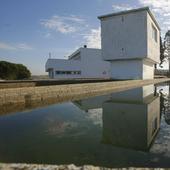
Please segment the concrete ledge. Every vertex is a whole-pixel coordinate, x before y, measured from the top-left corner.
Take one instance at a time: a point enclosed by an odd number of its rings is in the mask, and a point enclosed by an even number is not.
[[[167,168],[137,168],[133,167],[123,168],[113,168],[99,167],[90,165],[76,166],[74,164],[66,165],[45,165],[41,164],[43,165],[33,164],[0,164],[0,170],[163,170]]]
[[[4,89],[0,89],[0,114],[4,114],[10,112],[18,111],[27,108],[25,109],[33,108],[45,105],[56,103],[78,100],[94,96],[103,95],[112,92],[117,92],[126,90],[151,84],[155,84],[170,81],[169,77],[165,79],[143,80],[136,80],[122,81],[106,82],[90,83],[76,84],[60,85],[46,86],[34,87],[12,88]]]
[[[89,83],[100,82],[106,82],[113,81],[115,80],[107,79],[72,79],[62,80],[50,79],[48,80],[14,80],[0,81],[0,89],[11,88],[27,87],[42,86],[58,85],[71,84]]]

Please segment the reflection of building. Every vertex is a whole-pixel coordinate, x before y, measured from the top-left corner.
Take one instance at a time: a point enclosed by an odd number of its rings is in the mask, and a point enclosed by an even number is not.
[[[103,143],[107,144],[111,144],[115,146],[119,146],[129,148],[140,150],[147,150],[151,144],[159,128],[160,118],[160,98],[154,95],[154,85],[151,85],[122,92],[115,93],[103,96],[94,97],[87,99],[74,102],[74,104],[80,108],[80,109],[84,110],[90,114],[93,114],[93,109],[102,109],[103,133]],[[101,111],[97,113],[101,113]]]
[[[86,48],[80,48],[68,57],[68,59],[51,59],[49,58],[46,63],[46,70],[49,74],[49,78],[63,79],[84,78],[110,78],[110,72],[109,74],[110,67],[110,63],[106,61],[103,60],[101,56],[101,50],[99,49],[94,49],[88,48],[84,47]]]
[[[130,90],[126,92],[122,92],[112,96],[112,100],[108,101],[103,104],[103,142],[106,143],[118,146],[136,149],[139,150],[147,150],[152,142],[159,128],[160,110],[160,100],[158,96],[154,96],[153,92],[148,89],[153,89],[153,86],[147,86],[147,87]],[[149,92],[150,91],[150,95]]]
[[[96,124],[100,124],[102,127],[102,115],[103,111],[102,106],[105,101],[109,100],[111,96],[109,95],[102,95],[104,96],[99,96],[93,97],[86,99],[73,102],[76,106],[80,108],[80,109],[85,111],[88,118],[89,119],[90,119]]]
[[[93,97],[86,99],[73,102],[73,103],[81,109],[86,111],[88,112],[90,110],[95,109],[102,108],[103,103],[108,100],[109,100],[111,96],[109,95],[102,95],[104,96],[99,96]]]
[[[144,8],[134,9],[111,14],[105,15],[98,17],[101,21],[101,34],[102,56],[105,61],[110,61],[111,65],[111,77],[115,79],[153,79],[154,73],[154,64],[159,62],[160,48],[160,29],[158,24],[155,18],[147,6]]]

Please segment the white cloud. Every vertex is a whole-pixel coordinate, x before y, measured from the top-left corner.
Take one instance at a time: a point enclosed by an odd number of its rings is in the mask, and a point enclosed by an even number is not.
[[[170,24],[169,20],[170,14],[170,0],[138,0],[141,5],[144,6],[148,6],[153,10],[156,15],[156,17],[158,20],[160,24],[161,30],[162,28],[162,33],[165,34],[165,33],[169,28],[170,30]]]
[[[135,7],[128,4],[113,4],[112,7],[114,11],[120,11],[129,10]]]
[[[51,37],[51,33],[47,33],[43,36],[46,38],[50,38]]]
[[[32,50],[33,48],[27,44],[25,43],[12,44],[1,42],[0,43],[0,49],[5,50]]]
[[[16,48],[9,44],[2,42],[0,42],[0,49],[9,50],[16,50]]]
[[[25,43],[21,43],[16,45],[16,49],[27,50],[32,50],[33,48],[27,44]]]
[[[89,34],[85,35],[83,36],[85,37],[83,37],[87,45],[87,47],[92,48],[101,48],[101,31],[100,27],[96,29],[91,29]]]
[[[55,16],[53,16],[49,19],[47,19],[41,20],[41,25],[45,26],[44,27],[49,29],[52,30],[62,33],[66,34],[67,33],[72,33],[77,31],[81,29],[81,27],[83,27],[85,23],[85,20],[74,15],[66,16],[68,17],[53,15]]]
[[[152,7],[154,11],[156,11],[162,14],[163,13],[165,12],[168,13],[170,12],[170,0],[139,0],[140,4],[144,4],[143,5]]]

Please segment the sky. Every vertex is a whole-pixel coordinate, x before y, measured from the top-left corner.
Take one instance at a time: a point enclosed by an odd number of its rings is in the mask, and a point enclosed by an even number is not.
[[[28,67],[33,75],[45,75],[45,65],[50,51],[52,58],[60,58],[64,59],[78,48],[86,44],[90,48],[101,48],[100,29],[100,22],[97,16],[110,13],[146,6],[150,7],[159,23],[162,31],[162,37],[170,27],[170,0],[0,0],[0,60],[24,64]],[[164,64],[165,68],[168,66]]]

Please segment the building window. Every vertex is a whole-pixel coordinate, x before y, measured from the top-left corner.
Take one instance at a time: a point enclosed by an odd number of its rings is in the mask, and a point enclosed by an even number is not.
[[[81,71],[57,71],[59,70],[55,71],[56,75],[80,75],[81,73]]]
[[[153,24],[152,27],[152,37],[155,41],[156,43],[157,41],[157,30]]]

